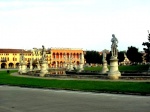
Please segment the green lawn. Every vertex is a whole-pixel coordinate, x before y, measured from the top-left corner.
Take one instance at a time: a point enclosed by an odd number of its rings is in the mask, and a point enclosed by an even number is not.
[[[122,71],[147,71],[149,67],[149,65],[133,65],[131,66],[118,66],[119,70]],[[98,66],[96,67],[85,67],[85,70],[90,71],[101,71],[102,70],[102,66]],[[110,66],[107,67],[110,68]]]
[[[31,87],[43,88],[60,89],[74,90],[87,91],[104,92],[118,92],[125,93],[127,92],[145,94],[150,94],[150,82],[130,82],[112,81],[97,81],[73,80],[66,80],[48,79],[31,78],[19,77],[11,76],[11,75],[6,73],[6,71],[0,71],[0,85],[10,85],[14,86]],[[17,71],[12,71],[9,73],[15,72]]]

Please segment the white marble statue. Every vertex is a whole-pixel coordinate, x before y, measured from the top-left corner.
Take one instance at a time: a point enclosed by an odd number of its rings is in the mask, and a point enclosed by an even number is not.
[[[31,57],[30,64],[30,70],[34,69],[33,68],[32,63],[33,65],[33,59]]]
[[[106,61],[106,50],[103,50],[103,62]]]
[[[20,64],[23,64],[25,62],[24,53],[23,55],[23,50],[22,50],[20,58]]]
[[[41,54],[42,56],[41,60],[44,61],[46,61],[46,50],[43,44],[42,46],[42,50]]]
[[[118,44],[117,46],[118,42],[118,41],[114,34],[112,34],[113,39],[112,37],[111,42],[112,42],[111,49],[112,55],[110,59],[110,69],[108,73],[108,77],[111,79],[119,79],[119,78],[121,75],[120,71],[119,73],[118,64],[118,58],[117,60],[118,54],[118,49],[117,51]]]
[[[118,40],[113,33],[112,36],[113,38],[111,40],[112,44],[111,47],[112,55],[113,57],[117,57],[118,55],[118,50],[117,49],[118,45],[116,44],[118,44]]]
[[[107,63],[106,58],[106,50],[103,50],[103,59],[102,60],[103,64],[102,69],[102,73],[107,73],[108,71]]]

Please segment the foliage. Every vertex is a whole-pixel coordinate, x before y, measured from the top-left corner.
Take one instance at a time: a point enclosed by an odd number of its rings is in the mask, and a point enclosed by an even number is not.
[[[119,60],[117,61],[121,62],[124,61],[124,52],[122,51],[120,52],[118,52],[118,58]],[[111,55],[111,50],[109,54],[108,52],[106,59],[108,64],[110,64],[110,60],[112,53]]]
[[[142,62],[142,54],[138,52],[138,48],[131,46],[132,47],[128,47],[127,54],[128,59],[132,62]]]
[[[150,62],[150,34],[148,36],[148,40],[149,42],[143,42],[142,46],[143,44],[143,46],[147,46],[147,48],[143,48],[144,52],[145,50],[146,56],[145,57],[146,61]]]
[[[110,50],[110,53],[108,53],[106,59],[108,64],[110,64],[110,59],[112,54]]]
[[[124,52],[122,51],[120,52],[118,52],[118,58],[119,60],[117,61],[121,62],[124,61],[125,57],[124,56]]]
[[[102,62],[102,56],[98,53],[100,52],[94,51],[86,51],[85,57],[86,61],[86,63],[90,63],[88,64],[92,63],[96,63],[94,64],[98,63],[101,64]]]

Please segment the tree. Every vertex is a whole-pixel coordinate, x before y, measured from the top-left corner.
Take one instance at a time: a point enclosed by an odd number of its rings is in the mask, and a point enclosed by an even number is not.
[[[128,47],[127,54],[128,59],[132,62],[142,62],[142,54],[138,52],[138,48],[131,46],[132,47]]]
[[[96,63],[94,64],[98,63],[101,64],[102,62],[102,56],[100,56],[99,52],[95,51],[86,51],[86,53],[84,57],[85,57],[86,61],[86,62],[90,64],[91,63]]]
[[[149,30],[148,32],[148,40],[149,42],[143,42],[142,46],[143,44],[143,46],[147,46],[147,48],[143,48],[144,52],[145,50],[146,56],[145,57],[146,61],[150,62],[150,35]]]
[[[120,52],[118,52],[118,58],[119,60],[117,61],[121,62],[124,61],[124,52],[122,51]],[[112,55],[110,50],[110,53],[108,53],[106,59],[108,64],[110,64],[110,59]]]
[[[110,59],[112,55],[111,50],[107,55],[106,59],[108,64],[110,64]]]
[[[124,61],[125,57],[124,56],[124,51],[120,51],[119,53],[118,51],[118,58],[119,60],[117,61],[121,62]]]

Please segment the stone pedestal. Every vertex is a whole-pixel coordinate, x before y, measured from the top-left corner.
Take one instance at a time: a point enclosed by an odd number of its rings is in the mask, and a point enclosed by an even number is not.
[[[107,73],[108,72],[107,61],[105,61],[107,60],[103,61],[102,72],[100,73]]]
[[[43,77],[44,77],[47,72],[48,74],[47,66],[48,66],[46,61],[42,61],[44,62],[41,62],[41,67],[40,76]]]
[[[79,72],[83,71],[84,70],[83,65],[81,62],[79,65]]]
[[[73,66],[74,69],[77,69],[77,65],[75,63]]]
[[[73,68],[73,64],[71,62],[69,65],[69,71],[75,70]]]
[[[33,70],[33,66],[30,66],[30,71],[32,71]]]
[[[110,62],[110,71],[108,73],[108,77],[111,79],[118,79],[121,75],[121,74],[118,69],[118,61],[117,57],[111,57]]]
[[[68,71],[70,67],[69,63],[68,65],[67,63],[66,70]]]
[[[63,68],[67,68],[67,64],[65,62],[63,65]]]
[[[23,74],[27,73],[27,68],[26,64],[22,64],[21,68],[21,72],[19,73]]]
[[[19,73],[21,72],[21,65],[19,64],[18,74]]]
[[[37,70],[41,70],[40,64],[37,65]]]

